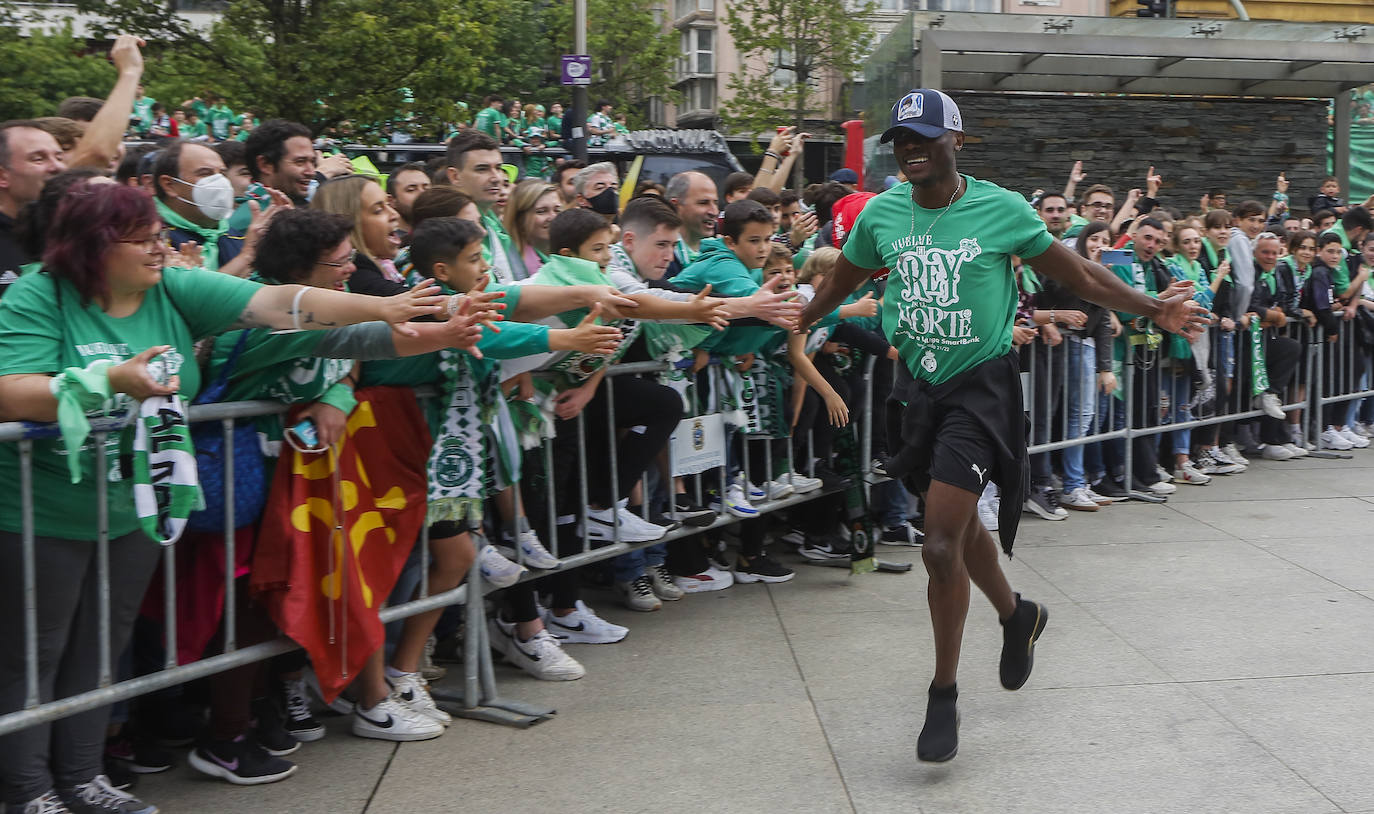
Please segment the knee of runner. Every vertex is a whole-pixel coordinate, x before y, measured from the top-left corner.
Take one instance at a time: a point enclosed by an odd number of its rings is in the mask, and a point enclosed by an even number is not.
[[[922,559],[930,575],[937,579],[945,579],[952,575],[956,569],[960,556],[962,541],[955,535],[940,532],[927,527],[922,549]]]

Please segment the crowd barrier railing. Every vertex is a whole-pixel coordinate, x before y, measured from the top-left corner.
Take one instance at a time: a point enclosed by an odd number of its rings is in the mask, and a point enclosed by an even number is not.
[[[1254,421],[1267,413],[1254,396],[1254,343],[1242,328],[1229,333],[1214,327],[1192,353],[1208,357],[1204,365],[1171,360],[1164,343],[1128,345],[1115,368],[1122,396],[1102,394],[1094,361],[1090,372],[1082,354],[1094,351],[1077,336],[1051,348],[1038,340],[1023,348],[1023,377],[1032,456],[1095,444],[1116,448],[1116,457],[1104,452],[1102,467],[1131,474],[1138,439]],[[226,534],[226,579],[221,652],[189,663],[176,664],[176,544],[163,549],[166,659],[160,671],[119,679],[109,638],[109,545],[103,456],[96,459],[101,528],[96,542],[101,639],[98,687],[71,697],[41,700],[38,687],[37,606],[34,546],[33,441],[57,435],[56,425],[0,423],[0,442],[17,445],[20,473],[24,607],[23,619],[5,622],[24,626],[26,699],[23,708],[0,715],[0,735],[142,695],[294,650],[298,646],[285,638],[239,647],[236,641],[233,533]],[[1259,346],[1274,351],[1278,339],[1291,340],[1298,348],[1280,392],[1283,412],[1293,415],[1304,439],[1315,442],[1324,427],[1323,414],[1374,396],[1374,358],[1353,321],[1341,321],[1335,341],[1327,342],[1320,327],[1290,320],[1282,328],[1268,329]],[[464,604],[466,628],[461,693],[436,693],[457,715],[525,727],[550,717],[553,710],[502,697],[497,685],[487,637],[484,602],[471,600],[471,585],[489,593],[475,562],[464,585],[430,596],[426,586],[431,544],[424,529],[418,538],[418,596],[381,609],[382,622],[392,622],[442,607]],[[709,527],[673,529],[660,539],[641,543],[622,540],[617,519],[609,543],[594,546],[583,534],[580,550],[560,553],[558,569],[542,570],[529,567],[517,545],[515,559],[530,568],[525,581],[736,523],[722,509]],[[226,472],[234,471],[232,433],[237,420],[286,412],[282,403],[257,401],[192,406],[189,419],[194,423],[219,422],[225,435]],[[875,360],[870,358],[860,373],[863,393],[852,404],[866,486],[882,479],[873,469]],[[613,397],[617,378],[665,372],[664,362],[610,365],[606,381],[608,439],[627,429],[617,426]],[[586,413],[576,418],[579,522],[587,523],[587,462],[597,451],[587,449]],[[546,523],[539,531],[550,548],[557,539],[557,503],[552,478],[545,476],[542,502]],[[724,460],[694,480],[697,503],[704,500],[705,483],[714,483],[724,495],[731,470]],[[821,491],[760,502],[761,513],[778,511],[830,493]],[[790,469],[814,473],[814,437],[807,435],[804,456],[792,450]],[[687,421],[709,416],[693,382],[687,387]],[[765,483],[779,477],[771,445],[765,442],[762,469]],[[94,421],[92,437],[97,446],[121,427],[112,421]],[[620,501],[614,443],[607,451],[613,500]],[[226,528],[235,528],[232,478],[226,477]],[[739,444],[744,481],[754,482],[748,443]],[[553,469],[552,444],[546,439],[538,455],[547,471]],[[639,480],[647,490],[657,473],[645,472]],[[1347,458],[1346,453],[1316,450],[1311,454]],[[525,499],[516,487],[516,511],[521,513]],[[420,388],[418,399],[435,398],[434,391]],[[1278,366],[1277,354],[1266,359],[1266,369]],[[1091,391],[1092,409],[1086,410],[1085,391]],[[748,440],[782,440],[754,434]]]
[[[283,637],[243,647],[237,645],[234,580],[236,559],[234,532],[225,533],[225,585],[222,627],[223,652],[187,663],[177,664],[177,544],[163,547],[164,663],[159,671],[120,679],[114,674],[118,656],[110,645],[108,495],[105,457],[95,456],[99,526],[96,547],[100,638],[98,687],[73,696],[42,701],[39,693],[33,478],[33,440],[59,436],[56,424],[0,423],[0,442],[17,445],[20,473],[24,608],[22,620],[25,646],[25,699],[23,708],[0,715],[0,735],[164,689],[298,649],[295,643]],[[431,552],[427,526],[418,536],[418,597],[380,609],[381,622],[388,623],[450,605],[465,604],[464,668],[461,694],[446,694],[437,688],[434,695],[459,715],[524,727],[549,717],[554,711],[502,697],[497,689],[488,640],[484,603],[470,600],[472,584],[480,586],[483,595],[494,589],[483,580],[476,560],[465,582],[455,589],[430,596],[426,581]],[[272,400],[192,405],[188,418],[192,424],[220,422],[224,435],[225,529],[235,529],[233,436],[235,421],[285,413],[289,406]],[[593,546],[584,534],[581,550],[560,556],[557,569],[539,570],[529,565],[517,545],[514,559],[530,570],[521,579],[529,580],[738,522],[721,508],[716,519],[706,528],[679,528],[652,542],[633,543],[622,540],[618,517],[609,544]],[[617,377],[657,373],[668,369],[664,362],[614,364],[608,368],[606,381],[608,438],[618,437],[613,395]],[[591,454],[586,445],[586,412],[576,418],[580,522],[587,523],[587,462]],[[818,491],[758,503],[760,513],[775,512],[831,493]],[[552,548],[557,535],[553,478],[544,477],[548,522],[544,542]],[[100,449],[110,434],[122,431],[121,420],[93,419],[91,441]],[[617,485],[614,443],[608,451],[613,502],[622,498]],[[863,424],[860,437],[871,440],[870,411],[865,408],[854,411]],[[864,406],[871,402],[873,364],[864,368]],[[548,471],[552,469],[552,444],[546,438],[539,455]],[[690,418],[704,415],[694,384],[688,387],[695,409],[688,411]],[[722,496],[729,477],[724,461],[715,471]],[[432,388],[415,388],[420,401],[437,397]],[[516,512],[523,513],[522,489],[514,488]],[[774,479],[771,457],[765,459],[764,474]],[[703,501],[702,478],[696,478],[697,502]],[[485,540],[479,530],[473,540],[479,551]],[[750,477],[747,458],[741,462],[746,482]]]

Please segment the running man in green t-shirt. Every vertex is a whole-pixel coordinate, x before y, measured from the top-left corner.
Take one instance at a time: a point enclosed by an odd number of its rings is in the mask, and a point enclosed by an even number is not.
[[[907,93],[894,106],[882,142],[893,142],[896,163],[908,180],[873,198],[857,218],[835,268],[800,317],[802,330],[829,312],[879,269],[891,269],[882,311],[883,329],[902,361],[888,406],[888,437],[903,441],[886,470],[926,496],[926,536],[921,556],[929,576],[928,598],[935,638],[936,665],[917,753],[921,761],[947,761],[958,752],[956,676],[971,580],[988,596],[998,613],[1005,635],[999,670],[1002,686],[1014,690],[1024,685],[1032,669],[1034,644],[1047,622],[1046,608],[1013,592],[1001,570],[995,544],[976,516],[977,500],[990,480],[1003,490],[999,535],[1009,554],[1027,487],[1026,431],[1018,364],[1010,349],[1017,297],[1011,257],[1033,260],[1037,271],[1064,284],[1085,299],[1118,310],[1147,316],[1159,327],[1191,337],[1199,334],[1208,319],[1202,307],[1191,301],[1192,283],[1180,284],[1153,298],[1132,289],[1101,266],[1075,254],[1053,238],[1022,196],[957,172],[956,154],[964,145],[963,122],[954,101],[939,91],[923,89]]]

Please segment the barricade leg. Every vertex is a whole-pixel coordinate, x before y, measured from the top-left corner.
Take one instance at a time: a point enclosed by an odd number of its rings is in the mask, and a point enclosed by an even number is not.
[[[483,595],[470,589],[466,605],[463,672],[463,691],[461,697],[437,687],[431,691],[432,697],[455,716],[526,728],[554,716],[556,710],[512,699],[501,698],[496,687]],[[474,560],[468,578],[468,586],[479,586],[483,584],[478,560]],[[474,533],[474,543],[479,549],[486,541]]]

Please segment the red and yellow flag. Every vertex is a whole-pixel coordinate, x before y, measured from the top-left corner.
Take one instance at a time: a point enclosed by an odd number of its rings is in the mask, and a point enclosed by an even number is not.
[[[346,437],[330,453],[304,454],[284,445],[261,525],[252,573],[252,588],[282,631],[308,651],[326,701],[330,701],[355,678],[368,657],[384,643],[384,631],[377,612],[388,597],[420,531],[426,515],[426,464],[432,440],[412,390],[405,388],[373,387],[356,390],[358,405],[348,418]]]

